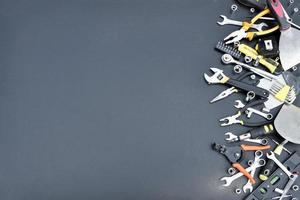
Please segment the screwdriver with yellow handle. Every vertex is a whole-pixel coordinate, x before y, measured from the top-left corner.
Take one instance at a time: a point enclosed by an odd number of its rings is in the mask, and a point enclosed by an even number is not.
[[[278,63],[271,59],[265,58],[263,56],[259,55],[257,51],[253,48],[249,46],[244,44],[240,44],[238,47],[238,49],[239,51],[247,56],[248,56],[255,60],[258,60],[258,62],[267,68],[268,68],[271,73],[274,73],[279,64],[280,63]]]

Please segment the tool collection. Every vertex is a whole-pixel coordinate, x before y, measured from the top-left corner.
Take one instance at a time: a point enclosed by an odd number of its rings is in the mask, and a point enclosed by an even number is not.
[[[216,23],[221,26],[228,25],[239,28],[226,36],[222,41],[217,42],[215,49],[222,54],[221,58],[224,68],[216,67],[210,67],[211,73],[204,73],[204,79],[209,85],[222,84],[229,87],[211,99],[210,103],[216,103],[236,93],[241,93],[245,95],[245,99],[235,100],[234,105],[238,112],[219,120],[222,126],[228,126],[236,124],[252,128],[248,131],[240,134],[229,132],[224,134],[225,144],[213,143],[212,149],[225,157],[231,165],[227,170],[228,174],[220,179],[224,187],[230,187],[237,179],[245,179],[244,185],[232,189],[236,195],[246,194],[246,200],[275,199],[281,200],[283,199],[300,200],[299,186],[297,182],[300,171],[300,156],[295,152],[291,152],[284,146],[288,143],[300,144],[300,135],[297,131],[300,127],[300,109],[294,103],[300,90],[300,79],[294,74],[300,61],[300,27],[290,18],[300,10],[294,5],[294,0],[287,0],[285,8],[280,0],[238,0],[230,7],[231,17],[220,15],[221,21]],[[250,9],[251,17],[243,20],[231,19],[234,12],[239,12],[239,6],[245,6]],[[278,143],[274,138],[279,136],[284,139]],[[232,73],[227,72],[231,66]]]

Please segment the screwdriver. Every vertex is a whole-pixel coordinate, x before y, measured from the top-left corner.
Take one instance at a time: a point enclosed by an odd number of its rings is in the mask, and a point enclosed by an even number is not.
[[[275,132],[274,128],[272,124],[267,124],[269,125],[260,126],[262,127],[255,128],[251,130],[246,133],[242,134],[238,136],[233,134],[229,132],[225,133],[226,137],[227,135],[228,137],[226,140],[230,142],[242,141],[253,138],[257,138],[266,135],[271,134]]]
[[[273,160],[269,159],[267,163],[263,168],[260,173],[259,178],[263,181],[267,180],[270,174],[275,170],[276,166],[275,162]],[[278,157],[280,156],[283,150],[286,150],[288,152],[284,147],[284,146],[288,141],[289,140],[284,140],[281,144],[277,144],[279,145],[275,148],[274,152],[277,156]]]
[[[263,10],[268,7],[267,6],[266,0],[239,0],[237,1],[244,5],[248,7],[251,7],[256,8],[260,10]]]

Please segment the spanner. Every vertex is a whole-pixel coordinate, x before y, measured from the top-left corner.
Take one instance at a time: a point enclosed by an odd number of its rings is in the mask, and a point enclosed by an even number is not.
[[[263,159],[259,159],[263,156],[263,152],[261,151],[256,151],[255,154],[255,158],[253,164],[250,166],[253,167],[253,168],[250,173],[253,177],[254,177],[256,170],[259,167],[255,167],[259,165],[261,166],[264,166],[266,163],[267,162]],[[243,186],[243,189],[244,193],[246,193],[248,189],[250,193],[253,191],[253,187],[251,181],[247,180],[249,181]]]
[[[224,15],[220,15],[221,18],[223,18],[223,21],[219,22],[216,22],[220,25],[230,25],[243,26],[244,22],[239,21],[230,19],[228,18]],[[263,22],[259,24],[253,24],[251,28],[253,28],[259,31],[263,31],[263,27],[267,27],[269,26],[265,23]]]
[[[234,107],[238,109],[240,109],[244,107],[245,107],[245,103],[244,105],[241,100],[236,100],[235,103]]]
[[[273,119],[273,115],[270,113],[265,113],[260,111],[253,108],[247,108],[247,110],[245,111],[247,115],[248,118],[250,118],[253,113],[254,113],[268,120],[272,120]]]
[[[240,172],[232,176],[228,177],[224,177],[219,180],[224,181],[226,182],[221,186],[229,187],[227,186],[230,186],[233,181],[243,176],[245,176]],[[264,159],[260,159],[257,165],[252,165],[249,167],[245,169],[248,172],[250,172],[255,169],[264,166],[261,164],[264,164],[263,161],[260,161]]]
[[[267,153],[267,158],[272,160],[277,164],[279,168],[281,168],[282,171],[287,174],[287,176],[291,179],[293,177],[294,177],[292,173],[277,159],[273,151],[269,151],[271,152]]]

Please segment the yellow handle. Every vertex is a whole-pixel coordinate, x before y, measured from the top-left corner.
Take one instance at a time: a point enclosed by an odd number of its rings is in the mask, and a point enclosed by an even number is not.
[[[259,59],[259,63],[263,65],[269,69],[272,74],[276,69],[278,67],[272,64],[266,60],[260,55],[259,55],[257,51],[249,46],[248,46],[244,44],[240,44],[238,48],[238,50],[247,56],[248,56],[255,60],[258,59]]]
[[[243,23],[243,27],[241,28],[245,29],[245,31],[249,30],[257,20],[258,20],[265,15],[269,14],[272,12],[268,9],[266,9],[264,10],[254,17],[250,22],[251,23],[245,22]]]

